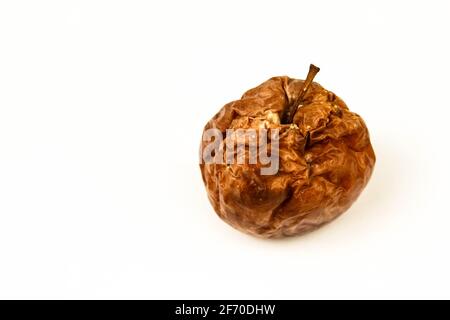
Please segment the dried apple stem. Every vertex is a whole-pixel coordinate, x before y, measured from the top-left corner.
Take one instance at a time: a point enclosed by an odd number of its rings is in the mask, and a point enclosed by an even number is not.
[[[294,103],[290,104],[284,114],[281,122],[284,124],[288,124],[292,123],[295,114],[304,97],[310,86],[313,81],[314,78],[320,70],[321,69],[311,63],[310,66],[308,74],[303,86],[302,90]]]

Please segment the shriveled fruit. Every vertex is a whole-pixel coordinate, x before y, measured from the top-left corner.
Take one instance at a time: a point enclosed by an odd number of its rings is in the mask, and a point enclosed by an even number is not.
[[[245,93],[241,99],[228,103],[205,125],[200,154],[205,154],[213,140],[207,133],[213,130],[220,133],[220,139],[210,161],[205,161],[203,156],[200,166],[209,199],[218,215],[233,227],[247,233],[267,238],[273,238],[301,234],[312,230],[332,220],[348,209],[357,198],[369,180],[375,164],[375,155],[371,145],[367,128],[362,118],[349,110],[345,103],[338,96],[312,81],[319,69],[312,64],[306,80],[296,80],[285,76],[272,78]],[[272,134],[267,134],[267,148],[279,157],[278,170],[272,174],[263,174],[260,170],[268,165],[263,160],[261,150],[257,150],[257,162],[238,163],[239,154],[250,157],[250,143],[244,141],[244,147],[240,154],[238,148],[226,148],[239,140],[238,136],[226,132],[239,130],[255,129],[257,142],[261,136],[261,129],[278,133],[278,142]]]

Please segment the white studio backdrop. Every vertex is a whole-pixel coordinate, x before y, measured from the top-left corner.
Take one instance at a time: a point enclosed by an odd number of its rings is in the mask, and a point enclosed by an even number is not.
[[[450,231],[448,149],[450,105],[448,83],[450,47],[448,39],[450,2],[446,1],[41,1],[1,1],[0,6],[0,298],[132,298],[229,299],[396,298],[450,298]],[[334,222],[306,236],[274,241],[253,238],[235,231],[216,216],[207,199],[198,167],[198,149],[203,126],[223,105],[272,76],[283,75],[304,79],[310,62],[322,68],[315,80],[344,99],[349,107],[365,119],[378,160],[369,185],[351,209]]]

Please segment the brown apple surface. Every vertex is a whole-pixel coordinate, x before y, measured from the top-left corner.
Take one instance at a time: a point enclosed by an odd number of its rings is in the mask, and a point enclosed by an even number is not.
[[[275,238],[303,234],[331,221],[348,209],[357,198],[368,182],[375,164],[375,155],[371,145],[368,129],[360,116],[350,111],[342,99],[311,80],[311,68],[307,80],[298,80],[284,76],[271,78],[258,86],[245,92],[241,99],[228,103],[206,124],[204,131],[213,128],[220,130],[223,136],[223,149],[227,139],[226,129],[279,129],[279,171],[273,175],[262,175],[260,171],[262,164],[214,163],[201,163],[200,168],[210,202],[218,216],[235,228],[249,234],[266,238]],[[206,146],[208,141],[201,141],[201,152]]]

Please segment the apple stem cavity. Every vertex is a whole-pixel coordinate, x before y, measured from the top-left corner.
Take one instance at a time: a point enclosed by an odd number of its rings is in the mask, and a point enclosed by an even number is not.
[[[320,68],[312,64],[310,64],[309,71],[307,75],[307,77],[304,83],[302,90],[297,98],[294,103],[291,104],[286,108],[282,117],[281,123],[284,124],[291,124],[298,109],[302,102],[304,97],[310,86],[313,81],[314,78],[320,70]]]

